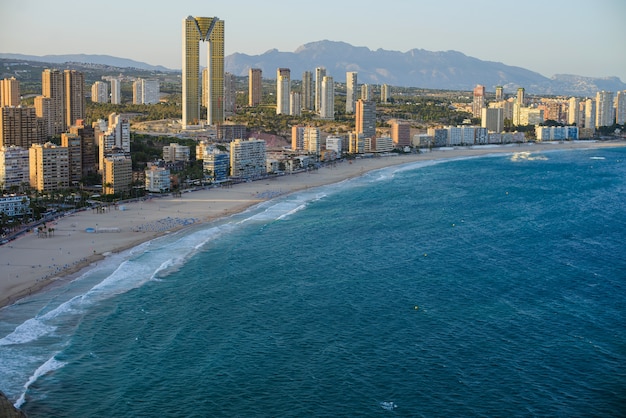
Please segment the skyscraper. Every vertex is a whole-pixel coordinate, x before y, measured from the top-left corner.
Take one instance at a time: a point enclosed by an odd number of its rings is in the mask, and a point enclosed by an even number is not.
[[[601,91],[596,94],[596,110],[595,127],[612,126],[615,120],[614,113],[614,103],[613,92]]]
[[[495,99],[496,101],[500,101],[504,100],[503,86],[496,86],[496,92]]]
[[[111,84],[111,104],[121,104],[121,84],[119,79],[115,78],[111,78],[110,80]]]
[[[207,67],[209,71],[208,78],[207,123],[211,125],[221,124],[224,120],[224,22],[216,17],[195,17],[189,16],[183,20],[182,47],[182,91],[183,99],[182,122],[183,128],[198,124],[200,120],[200,94],[199,41],[208,42]]]
[[[62,133],[65,129],[64,94],[64,84],[63,73],[55,69],[45,69],[42,73],[42,97],[50,99],[47,108],[50,119],[48,122],[50,129],[47,133],[49,135],[54,135]],[[37,115],[43,117],[46,115]]]
[[[92,86],[91,91],[91,101],[95,103],[108,103],[108,85],[104,82],[100,81],[96,81]]]
[[[357,135],[367,138],[375,137],[376,133],[376,106],[374,102],[359,99],[356,104],[356,112],[355,117],[356,123],[356,127],[355,127]]]
[[[357,84],[357,72],[346,72],[346,113],[354,113],[355,109],[356,98]]]
[[[248,106],[255,106],[261,103],[262,95],[262,70],[258,68],[249,68],[249,78],[248,82],[249,86],[249,99]]]
[[[322,82],[323,78],[326,74],[326,69],[323,67],[317,67],[315,70],[315,111],[320,114],[322,95]]]
[[[0,107],[5,106],[20,106],[20,96],[19,81],[14,77],[10,77],[12,78],[7,78],[0,81],[0,99],[1,97]]]
[[[474,89],[473,93],[472,114],[474,118],[481,118],[482,110],[485,106],[485,87],[482,85],[477,85]]]
[[[64,70],[65,87],[65,129],[75,124],[76,121],[85,117],[85,95],[84,91],[85,87],[84,78],[84,74],[75,70]]]
[[[384,83],[381,87],[381,92],[380,90],[381,96],[381,101],[382,103],[386,103],[389,101],[390,95],[390,89],[389,85],[385,84]]]
[[[568,121],[567,119],[568,124],[573,125],[580,126],[580,104],[579,99],[575,97],[571,97],[568,101]]]
[[[289,113],[290,87],[291,87],[290,76],[290,69],[286,68],[277,68],[277,92],[276,97],[277,101],[276,108],[276,114],[281,114],[288,115]]]
[[[618,91],[616,94],[615,106],[616,116],[616,123],[620,125],[626,124],[626,91]]]
[[[313,101],[314,97],[313,89],[312,72],[310,71],[305,71],[302,76],[302,105],[303,109],[308,110],[312,110],[314,107]]]
[[[333,77],[329,76],[324,76],[322,80],[322,84],[321,89],[322,91],[321,98],[320,117],[324,119],[334,120],[334,82]]]

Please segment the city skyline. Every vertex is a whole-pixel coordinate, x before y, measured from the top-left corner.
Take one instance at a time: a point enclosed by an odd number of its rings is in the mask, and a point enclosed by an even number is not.
[[[180,21],[187,16],[215,16],[227,22],[224,56],[238,52],[250,55],[259,55],[271,49],[290,52],[307,43],[328,39],[366,47],[372,50],[381,49],[405,52],[412,49],[435,51],[454,50],[475,58],[526,68],[548,77],[558,74],[573,74],[591,77],[617,76],[626,83],[626,57],[615,49],[620,39],[626,39],[626,28],[620,20],[626,15],[626,4],[620,0],[599,0],[591,6],[588,2],[558,0],[550,2],[526,1],[520,11],[519,3],[479,0],[471,4],[457,0],[443,0],[434,4],[423,4],[397,0],[387,3],[386,19],[381,19],[379,13],[369,13],[370,8],[381,8],[373,2],[346,2],[338,4],[322,0],[307,10],[307,19],[299,19],[295,10],[273,7],[273,3],[242,1],[209,5],[196,0],[178,4],[139,1],[131,3],[114,0],[107,4],[107,10],[116,10],[115,24],[109,23],[111,15],[89,5],[70,0],[62,0],[52,3],[35,0],[28,3],[6,2],[0,5],[0,37],[7,40],[1,52],[34,55],[50,55],[81,53],[113,55],[180,70]],[[67,23],[66,10],[72,10],[72,24]],[[36,31],[25,30],[25,25],[36,27]],[[41,41],[40,33],[46,33],[46,42]],[[136,23],[138,18],[142,21],[140,29]]]

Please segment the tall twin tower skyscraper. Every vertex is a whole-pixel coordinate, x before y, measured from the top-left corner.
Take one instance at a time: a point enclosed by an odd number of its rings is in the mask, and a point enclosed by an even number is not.
[[[207,42],[207,61],[205,82],[202,87],[206,92],[207,121],[209,125],[221,124],[224,120],[224,22],[216,17],[194,17],[190,16],[183,20],[182,47],[182,93],[183,97],[182,120],[183,128],[200,124],[201,81],[199,61],[200,57],[200,42]]]

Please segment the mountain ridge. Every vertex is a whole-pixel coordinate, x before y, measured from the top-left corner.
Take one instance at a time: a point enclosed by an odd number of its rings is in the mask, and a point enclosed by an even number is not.
[[[557,74],[549,78],[531,70],[494,61],[484,61],[454,50],[442,51],[431,51],[415,48],[405,52],[381,49],[373,50],[363,46],[356,46],[340,41],[322,40],[301,45],[293,52],[286,52],[273,48],[259,55],[250,55],[242,53],[234,53],[225,57],[225,70],[237,76],[247,76],[249,68],[260,68],[267,79],[275,78],[275,70],[280,67],[290,68],[293,79],[300,79],[303,71],[313,71],[317,67],[326,67],[328,75],[332,76],[336,82],[344,82],[346,71],[357,71],[359,83],[375,84],[432,89],[471,91],[478,84],[484,85],[488,91],[495,91],[495,86],[503,86],[506,92],[515,92],[519,86],[531,94],[593,96],[600,90],[615,91],[626,90],[626,85],[617,77],[590,77],[568,74]],[[85,54],[50,55],[40,56],[0,53],[0,58],[45,62],[58,64],[76,62],[104,65],[123,68],[136,68],[149,71],[176,72],[180,70],[107,55]]]

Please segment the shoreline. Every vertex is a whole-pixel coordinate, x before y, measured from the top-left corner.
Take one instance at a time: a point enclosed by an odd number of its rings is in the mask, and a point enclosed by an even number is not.
[[[558,143],[554,142],[517,144],[492,146],[486,145],[461,148],[436,148],[431,151],[418,154],[403,154],[365,158],[331,164],[315,170],[238,184],[228,187],[205,189],[184,193],[179,197],[165,196],[132,203],[124,203],[103,212],[88,210],[65,216],[47,224],[55,230],[49,238],[38,238],[34,232],[30,232],[0,247],[0,263],[3,273],[0,282],[0,309],[34,293],[75,278],[110,254],[123,251],[161,236],[239,213],[256,204],[299,191],[336,183],[360,176],[371,171],[393,166],[423,161],[446,160],[500,153],[537,152],[556,150],[626,147],[626,141],[576,141]]]

